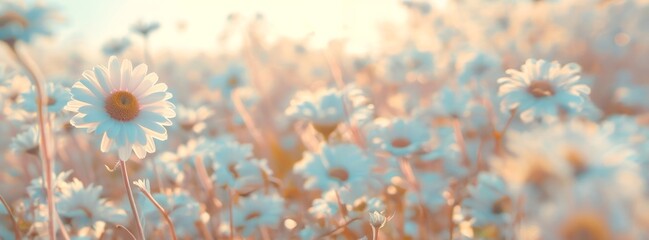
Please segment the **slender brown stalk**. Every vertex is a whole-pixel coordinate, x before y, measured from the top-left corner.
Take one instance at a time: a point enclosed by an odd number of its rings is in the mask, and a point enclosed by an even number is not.
[[[239,95],[239,90],[235,89],[232,94],[231,97],[236,110],[241,117],[245,125],[256,144],[261,147],[264,153],[268,156],[270,156],[271,151],[263,137],[262,133],[255,123],[253,119]]]
[[[129,230],[125,227],[121,225],[116,225],[116,228],[119,229],[123,230],[124,231],[130,235],[133,240],[136,240],[136,238],[130,230]]]
[[[21,235],[20,230],[16,221],[15,216],[9,205],[6,201],[2,196],[0,193],[0,203],[1,201],[10,216],[14,229],[14,234],[16,239],[20,239],[22,238]]]
[[[330,231],[323,234],[317,237],[316,239],[323,239],[328,237],[345,228],[350,224],[355,221],[359,220],[361,218],[352,218],[343,224]]]
[[[210,231],[207,230],[207,228],[203,222],[199,220],[194,223],[202,237],[207,240],[215,239],[210,232]]]
[[[468,154],[466,145],[462,131],[461,124],[459,120],[460,119],[454,118],[452,122],[454,132],[455,136],[456,139],[460,148],[463,160],[463,163],[465,167],[470,168],[471,164]]]
[[[228,187],[227,190],[228,188],[229,195],[230,197],[228,205],[229,217],[229,224],[230,236],[230,240],[233,240],[234,238],[234,233],[233,214],[233,209],[234,191]]]
[[[169,215],[163,208],[153,197],[149,191],[142,186],[137,184],[136,185],[139,189],[154,205],[158,210],[160,213],[164,218],[170,229],[171,236],[173,240],[177,240],[176,232],[175,231],[175,227]]]
[[[126,189],[129,200],[130,206],[135,218],[139,235],[140,236],[140,240],[144,240],[146,238],[145,237],[142,225],[140,221],[139,214],[136,206],[135,201],[130,184],[130,180],[129,179],[127,170],[126,161],[120,161],[120,165],[124,184]]]
[[[7,41],[8,44],[17,61],[24,67],[36,91],[37,97],[37,116],[39,127],[40,139],[39,137],[40,153],[43,163],[43,175],[47,197],[48,219],[48,233],[50,239],[56,239],[56,232],[54,224],[54,207],[52,185],[52,161],[50,157],[50,150],[47,139],[49,135],[46,134],[49,129],[49,118],[47,118],[47,109],[43,107],[47,101],[42,84],[40,72],[38,72],[33,61],[26,57],[21,56],[18,52],[14,41]]]

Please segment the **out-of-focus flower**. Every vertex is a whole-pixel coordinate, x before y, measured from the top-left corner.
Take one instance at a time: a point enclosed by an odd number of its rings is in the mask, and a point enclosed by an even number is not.
[[[496,57],[487,53],[479,51],[471,51],[460,56],[460,58],[456,63],[458,71],[458,81],[463,84],[467,84],[471,81],[488,81],[492,78],[497,76],[497,74],[500,74],[501,69],[501,65],[500,60]]]
[[[560,111],[577,112],[581,111],[585,102],[589,101],[590,88],[579,81],[580,78],[579,73],[581,68],[576,64],[572,63],[562,66],[557,62],[549,62],[542,60],[528,59],[525,64],[521,66],[521,71],[510,69],[506,71],[510,76],[498,79],[499,87],[499,95],[501,98],[501,109],[511,110],[515,109],[520,114],[520,118],[525,122],[529,122],[540,118],[549,121],[557,120]]]
[[[47,100],[47,112],[54,114],[60,114],[63,109],[71,98],[70,91],[62,86],[58,84],[48,83],[45,92]],[[33,86],[29,92],[23,93],[18,101],[19,104],[22,104],[24,110],[31,112],[37,112],[37,95],[36,91]]]
[[[17,40],[25,42],[30,42],[36,35],[51,35],[51,25],[54,21],[55,17],[55,12],[51,9],[44,6],[34,6],[26,8],[7,1],[0,4],[0,40],[11,42]]]
[[[102,186],[92,186],[84,187],[82,183],[77,179],[73,179],[73,181],[69,183],[69,187],[65,189],[59,197],[56,206],[59,213],[63,219],[69,219],[75,228],[89,227],[100,221],[111,223],[123,223],[126,219],[126,212],[122,209],[115,207],[104,199],[100,197],[102,190]]]
[[[207,107],[203,106],[195,108],[186,107],[180,104],[177,108],[177,116],[175,119],[177,126],[186,131],[195,133],[199,133],[203,131],[206,127],[205,120],[215,113]]]
[[[112,39],[105,43],[102,48],[102,52],[107,56],[119,55],[125,51],[131,44],[130,40],[128,38],[124,37],[125,38],[118,38]]]
[[[462,118],[470,115],[471,105],[470,99],[471,101],[472,96],[470,92],[464,89],[456,90],[455,91],[447,87],[443,87],[433,96],[432,101],[432,105],[429,110],[433,116],[443,117]]]
[[[19,134],[13,138],[10,145],[10,149],[15,153],[22,154],[31,154],[37,156],[39,155],[39,144],[40,134],[38,130],[38,126],[32,126],[23,132]]]
[[[411,48],[389,58],[387,70],[388,72],[388,77],[391,82],[400,82],[413,81],[418,77],[424,76],[424,77],[432,75],[435,68],[433,56],[430,52],[425,52],[412,48]],[[408,77],[414,74],[416,78]]]
[[[512,221],[513,200],[505,183],[501,178],[495,175],[486,173],[483,173],[478,176],[477,184],[468,188],[470,197],[463,201],[463,209],[468,216],[472,217],[474,226],[479,227],[484,227],[490,225],[494,225],[498,227],[504,227]]]
[[[316,130],[325,136],[327,136],[332,133],[341,122],[349,121],[353,124],[363,124],[373,117],[373,107],[360,89],[351,87],[342,91],[331,89],[322,89],[314,92],[308,91],[303,91],[296,93],[290,105],[285,112],[288,116],[298,119],[310,122]]]
[[[522,193],[530,194],[526,201],[541,201],[545,199],[564,196],[572,188],[587,192],[592,191],[602,195],[608,195],[620,197],[630,197],[638,194],[635,186],[642,185],[637,169],[637,153],[625,142],[614,141],[609,132],[594,123],[576,120],[563,124],[556,124],[544,127],[540,127],[524,132],[511,132],[508,136],[507,148],[511,155],[499,157],[498,161],[494,161],[494,167],[507,183],[513,194]]]
[[[362,150],[355,145],[349,144],[341,144],[337,145],[323,145],[320,153],[315,153],[309,152],[305,153],[303,159],[294,165],[294,171],[308,179],[303,183],[306,189],[314,189],[327,190],[334,188],[353,185],[365,181],[369,174],[372,166],[370,159],[364,154]]]
[[[284,209],[284,199],[275,194],[267,195],[253,194],[245,198],[242,198],[237,206],[234,207],[232,220],[234,227],[240,231],[245,238],[250,236],[261,227],[264,226],[274,228],[278,225],[283,215]]]
[[[375,145],[397,157],[400,157],[415,153],[420,150],[424,143],[425,143],[431,138],[427,127],[422,123],[413,119],[406,119],[396,118],[391,120],[379,119],[375,120],[370,126],[367,126],[366,135],[370,143]]]
[[[74,84],[71,90],[72,100],[67,104],[66,109],[77,113],[70,122],[76,127],[83,128],[102,136],[101,151],[106,153],[113,145],[117,146],[120,159],[124,161],[129,159],[133,150],[139,159],[155,151],[154,139],[167,140],[167,131],[164,126],[169,126],[173,123],[168,119],[175,117],[174,106],[168,101],[172,96],[167,90],[167,85],[163,83],[157,83],[159,77],[154,73],[146,74],[147,66],[143,64],[138,65],[134,70],[129,60],[125,60],[120,64],[115,56],[109,59],[108,67],[98,66],[91,71],[84,72],[84,79]]]
[[[223,98],[229,101],[232,93],[235,89],[247,85],[249,81],[246,68],[243,64],[237,63],[231,63],[228,67],[224,73],[215,76],[210,79],[209,84],[210,88],[219,90]]]
[[[151,33],[159,28],[160,26],[159,22],[154,21],[148,22],[142,21],[138,21],[137,23],[133,25],[132,30],[134,32],[140,34],[145,37],[146,37]]]
[[[252,156],[252,145],[248,144],[242,144],[232,141],[216,144],[214,149],[209,153],[207,161],[211,161],[214,172],[212,177],[218,186],[234,186],[239,175],[236,169],[242,166],[240,165],[247,163],[248,159]]]
[[[39,178],[32,179],[29,186],[27,188],[27,192],[31,202],[32,201],[35,203],[46,203],[46,195],[45,191],[42,177],[37,177]],[[52,180],[52,184],[54,191],[55,200],[61,197],[64,192],[68,192],[72,186],[67,182],[67,178],[72,174],[72,171],[67,171],[57,174]]]

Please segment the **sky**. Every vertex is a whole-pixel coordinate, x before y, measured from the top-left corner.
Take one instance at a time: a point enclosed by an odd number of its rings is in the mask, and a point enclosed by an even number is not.
[[[325,45],[332,38],[349,38],[351,50],[360,52],[377,45],[378,25],[384,22],[399,22],[405,20],[405,12],[397,0],[325,0],[321,1],[309,0],[178,0],[111,0],[101,1],[77,0],[45,1],[62,12],[65,19],[63,26],[57,32],[55,41],[64,46],[72,46],[98,51],[108,39],[129,36],[132,42],[142,41],[130,31],[130,27],[139,20],[149,21],[154,20],[160,22],[161,28],[152,35],[150,44],[153,51],[162,49],[181,50],[193,52],[218,50],[216,37],[223,30],[228,15],[235,13],[247,18],[252,18],[259,12],[268,20],[270,35],[283,36],[301,39],[310,34],[314,45]],[[182,21],[186,24],[185,32],[178,32],[178,26]]]

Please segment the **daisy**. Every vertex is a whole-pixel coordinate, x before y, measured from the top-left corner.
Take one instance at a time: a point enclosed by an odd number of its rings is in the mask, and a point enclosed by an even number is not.
[[[210,79],[209,86],[213,89],[217,89],[221,92],[221,96],[225,99],[230,99],[231,94],[236,88],[241,87],[247,85],[249,80],[246,71],[247,71],[245,66],[241,64],[237,63],[230,64],[225,72],[219,75],[215,76]]]
[[[499,87],[498,95],[501,99],[501,108],[504,110],[516,110],[520,115],[521,120],[528,122],[541,118],[547,121],[551,121],[556,120],[558,115],[561,110],[571,112],[580,112],[583,108],[585,102],[589,101],[590,87],[579,81],[580,66],[576,64],[572,63],[562,66],[557,62],[549,62],[542,60],[528,59],[525,64],[521,66],[521,71],[510,69],[505,72],[511,76],[498,79]]]
[[[206,160],[214,164],[213,165],[214,173],[212,177],[215,182],[218,186],[234,186],[240,175],[238,169],[248,162],[248,160],[252,155],[252,145],[248,144],[240,144],[233,141],[231,142],[227,142],[217,145],[215,149],[210,154]]]
[[[66,105],[70,99],[70,91],[59,84],[49,83],[48,82],[45,93],[47,98],[47,112],[52,113],[60,113]],[[32,87],[31,90],[21,95],[21,99],[17,102],[22,105],[23,109],[29,112],[37,112],[37,94],[34,87]]]
[[[298,162],[294,167],[293,171],[305,177],[304,187],[307,189],[319,189],[324,191],[343,186],[352,186],[360,183],[366,180],[369,176],[372,167],[370,158],[366,156],[360,148],[352,144],[342,144],[338,145],[324,145],[319,153],[305,152],[303,159]]]
[[[415,153],[420,150],[423,145],[430,139],[430,134],[426,126],[422,123],[416,120],[410,120],[398,118],[390,120],[382,119],[378,119],[368,126],[366,135],[370,143],[379,148],[388,152],[397,157],[404,156]]]
[[[84,187],[82,182],[77,179],[73,179],[66,190],[62,192],[56,205],[63,220],[70,220],[73,226],[78,229],[81,228],[94,226],[98,222],[119,223],[123,224],[126,219],[126,212],[122,209],[115,207],[105,199],[101,198],[102,187],[92,185]]]
[[[211,109],[205,106],[198,107],[194,108],[190,107],[186,107],[180,104],[177,109],[177,116],[175,120],[177,124],[182,130],[195,133],[199,133],[206,129],[206,125],[205,120],[213,115],[214,113]]]
[[[458,75],[458,81],[463,84],[468,83],[473,80],[481,81],[490,80],[494,75],[498,74],[501,70],[501,66],[500,59],[497,57],[484,52],[478,51],[469,51],[469,53],[461,55],[456,65],[459,72]]]
[[[156,30],[160,27],[160,23],[153,21],[151,22],[139,21],[132,27],[132,31],[136,33],[140,34],[146,37],[147,36],[151,33]]]
[[[8,42],[13,42],[17,40],[29,42],[37,35],[50,35],[51,31],[50,27],[55,14],[51,9],[43,6],[33,6],[29,8],[26,8],[10,2],[4,2],[0,4],[0,40]]]
[[[124,37],[125,38],[120,38],[112,39],[105,43],[102,48],[102,52],[107,56],[119,55],[125,51],[131,44],[130,40],[128,38]]]
[[[481,173],[478,177],[477,183],[473,186],[468,187],[468,191],[471,196],[462,202],[465,213],[473,218],[473,225],[479,227],[483,227],[488,225],[507,226],[512,217],[512,199],[505,183],[501,178],[493,174]]]
[[[22,153],[31,154],[37,156],[39,155],[39,141],[40,137],[38,129],[38,126],[32,126],[23,132],[19,134],[13,138],[9,147],[15,153]]]
[[[311,123],[316,130],[325,136],[327,136],[335,130],[339,124],[348,120],[353,124],[360,125],[370,120],[374,114],[373,105],[369,104],[369,100],[365,97],[362,90],[354,87],[349,87],[342,91],[331,88],[318,90],[313,92],[309,91],[303,91],[296,93],[288,108],[284,111],[287,115],[295,119],[306,121]]]
[[[389,81],[394,82],[405,82],[414,80],[412,76],[420,77],[432,75],[435,65],[433,55],[429,52],[420,51],[413,48],[404,51],[396,55],[391,56],[388,61]]]
[[[284,200],[279,195],[275,194],[270,195],[252,194],[251,196],[241,199],[238,205],[234,207],[232,221],[235,228],[241,231],[243,236],[247,237],[258,230],[261,226],[266,226],[274,228],[278,225],[283,216]]]
[[[119,157],[123,162],[130,158],[132,150],[140,160],[148,154],[155,151],[154,139],[161,140],[167,140],[167,131],[164,126],[169,126],[173,123],[168,119],[175,117],[174,105],[168,101],[172,96],[167,90],[167,85],[163,83],[157,83],[159,77],[154,73],[146,74],[148,66],[141,64],[133,69],[130,60],[125,60],[120,64],[115,56],[109,59],[108,67],[98,66],[91,71],[84,72],[84,78],[71,87],[72,99],[65,108],[76,113],[69,123],[78,128],[83,128],[102,136],[101,151],[106,153],[113,145],[118,148]]]

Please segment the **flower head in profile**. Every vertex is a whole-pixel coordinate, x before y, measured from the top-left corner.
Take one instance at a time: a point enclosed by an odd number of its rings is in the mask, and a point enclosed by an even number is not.
[[[574,63],[572,63],[562,66],[557,61],[549,62],[542,60],[528,59],[520,70],[510,69],[505,72],[511,76],[498,79],[499,87],[498,95],[501,97],[501,107],[504,110],[511,110],[515,109],[520,115],[521,120],[528,122],[538,119],[549,121],[556,120],[560,111],[573,112],[580,112],[583,108],[584,103],[589,101],[590,87],[579,81],[580,66]]]
[[[50,26],[55,16],[54,11],[44,6],[34,6],[26,8],[10,2],[4,2],[0,4],[0,40],[8,42],[13,42],[17,40],[29,42],[37,35],[50,35],[51,31]]]
[[[353,124],[361,125],[371,119],[374,113],[374,107],[369,101],[361,89],[352,86],[340,91],[333,89],[322,89],[314,92],[308,91],[303,91],[296,93],[288,108],[284,111],[287,115],[293,118],[310,122],[316,130],[326,136],[335,130],[339,123],[349,121]]]
[[[10,145],[10,149],[15,153],[20,154],[30,154],[38,156],[39,152],[39,141],[40,137],[38,129],[38,126],[32,126],[25,130],[24,132],[20,133],[13,138]]]
[[[116,55],[120,55],[122,53],[127,49],[128,49],[131,44],[131,42],[128,38],[124,37],[123,38],[119,38],[111,39],[103,45],[102,50],[103,53],[108,56]]]
[[[133,25],[132,30],[134,32],[140,34],[145,37],[146,37],[151,33],[156,30],[160,27],[160,23],[155,21],[149,22],[142,21],[138,21],[137,23]]]
[[[98,66],[89,71],[83,73],[84,78],[71,87],[72,99],[65,108],[77,114],[69,122],[74,126],[102,136],[100,150],[107,153],[114,145],[118,150],[119,158],[126,162],[130,157],[133,150],[139,159],[145,158],[146,153],[153,153],[155,149],[154,139],[161,140],[167,140],[167,131],[165,126],[169,126],[173,123],[168,119],[175,117],[174,105],[168,101],[172,96],[167,90],[167,85],[163,83],[157,83],[159,77],[154,73],[147,74],[147,66],[143,63],[134,68],[129,60],[124,60],[121,64],[115,56],[109,59],[108,67]]]
[[[56,114],[61,112],[66,105],[70,98],[70,94],[69,90],[58,84],[48,83],[45,92],[47,100],[47,112]],[[38,100],[36,91],[34,87],[32,87],[31,90],[21,95],[21,99],[19,100],[19,104],[22,104],[23,109],[29,112],[37,112],[37,104]]]

